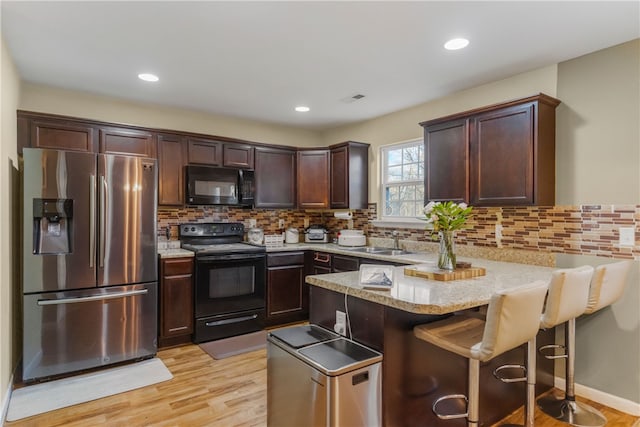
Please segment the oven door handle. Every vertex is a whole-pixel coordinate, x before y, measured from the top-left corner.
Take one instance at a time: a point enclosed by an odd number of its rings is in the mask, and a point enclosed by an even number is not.
[[[266,254],[262,253],[263,254],[239,254],[219,255],[215,255],[201,256],[197,257],[197,262],[212,262],[219,261],[236,260],[240,260],[245,261],[243,260],[264,259]]]
[[[208,322],[205,323],[205,326],[210,327],[223,325],[242,322],[244,321],[256,319],[259,316],[256,314],[252,314],[254,315],[245,316],[234,318],[216,321]]]

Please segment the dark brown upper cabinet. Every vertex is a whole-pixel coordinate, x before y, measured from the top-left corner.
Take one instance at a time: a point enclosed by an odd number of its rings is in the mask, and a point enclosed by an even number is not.
[[[255,147],[255,208],[296,208],[296,151],[292,149],[285,149],[266,147]]]
[[[475,206],[544,205],[555,205],[555,110],[561,101],[543,94],[477,109],[421,123],[424,128],[425,158],[426,165],[425,178],[425,202],[447,200],[464,201]]]
[[[178,135],[168,134],[157,134],[158,181],[158,205],[174,205],[179,206],[184,204],[184,193],[185,189],[184,178],[184,166],[186,162],[186,144],[184,144],[184,138]]]
[[[30,120],[23,118],[22,125],[29,128],[25,129],[30,135],[30,146],[34,148],[55,149],[91,152],[95,152],[97,130],[93,126],[86,124],[71,121],[59,120],[34,119]]]
[[[235,167],[243,169],[254,169],[254,146],[235,143],[225,143],[223,146],[223,166],[228,167]]]
[[[324,208],[329,208],[330,178],[330,151],[327,149],[303,149],[297,152],[297,183],[298,207],[315,209]]]
[[[188,147],[188,164],[199,164],[213,166],[221,166],[223,156],[222,149],[223,143],[219,141],[204,139],[202,138],[188,137],[187,143]]]
[[[350,141],[340,144],[334,145],[330,147],[330,169],[331,173],[330,186],[330,207],[337,209],[366,209],[368,206],[368,156],[369,144]]]
[[[147,131],[123,128],[111,127],[102,127],[99,132],[99,149],[100,153],[121,155],[130,155],[156,158],[154,134]]]

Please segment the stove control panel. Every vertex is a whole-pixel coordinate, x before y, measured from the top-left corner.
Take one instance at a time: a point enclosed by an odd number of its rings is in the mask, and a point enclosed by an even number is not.
[[[244,234],[244,225],[241,223],[187,223],[179,225],[179,233],[180,237],[215,237],[238,236],[242,237]]]

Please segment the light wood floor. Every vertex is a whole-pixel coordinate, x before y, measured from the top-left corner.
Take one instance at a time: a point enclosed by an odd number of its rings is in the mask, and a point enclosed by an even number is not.
[[[266,350],[260,350],[221,360],[213,360],[195,344],[161,351],[158,355],[175,377],[171,380],[144,388],[5,424],[8,427],[39,426],[47,427],[58,426],[210,426],[214,427],[255,426],[266,427]],[[609,421],[606,427],[631,427],[638,419],[591,402],[606,415]],[[566,427],[566,424],[560,423],[541,413],[536,414],[536,427]],[[503,421],[508,422],[520,422],[522,409]]]

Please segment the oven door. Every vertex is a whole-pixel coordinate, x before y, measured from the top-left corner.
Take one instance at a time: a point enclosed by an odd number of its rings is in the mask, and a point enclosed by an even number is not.
[[[266,254],[260,254],[239,254],[200,256],[196,259],[195,284],[195,311],[196,329],[194,338],[195,342],[207,341],[264,329],[265,297],[265,286]]]

